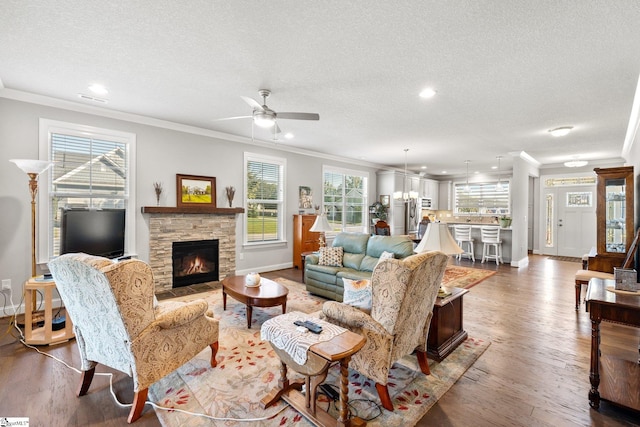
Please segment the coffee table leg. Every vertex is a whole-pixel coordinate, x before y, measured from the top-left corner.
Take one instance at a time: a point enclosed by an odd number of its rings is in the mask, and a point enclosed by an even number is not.
[[[252,306],[251,305],[247,305],[246,312],[247,321],[247,325],[248,329],[251,329],[252,310]]]
[[[285,314],[286,312],[286,298],[282,305],[282,313]],[[640,351],[640,345],[639,347],[639,353]]]
[[[227,296],[226,292],[224,292],[224,288],[222,293],[223,297],[223,310],[226,310]]]

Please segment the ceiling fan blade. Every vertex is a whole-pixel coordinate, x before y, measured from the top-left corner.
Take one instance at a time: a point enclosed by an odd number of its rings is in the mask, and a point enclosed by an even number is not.
[[[253,116],[238,116],[234,117],[230,117],[226,118],[214,119],[214,121],[221,121],[230,120],[246,118],[250,118]]]
[[[283,119],[309,120],[319,120],[319,114],[315,113],[310,113],[290,112],[278,112],[276,117]]]
[[[264,111],[264,108],[258,102],[251,98],[243,96],[240,97],[255,110]]]

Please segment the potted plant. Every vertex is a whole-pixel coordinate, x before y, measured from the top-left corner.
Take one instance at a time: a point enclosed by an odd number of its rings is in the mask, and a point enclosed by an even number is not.
[[[387,218],[387,207],[380,203],[381,202],[377,202],[370,206],[370,212],[372,219],[374,223],[378,220],[386,220]]]
[[[502,215],[499,220],[501,228],[508,228],[511,226],[512,218],[505,215]]]

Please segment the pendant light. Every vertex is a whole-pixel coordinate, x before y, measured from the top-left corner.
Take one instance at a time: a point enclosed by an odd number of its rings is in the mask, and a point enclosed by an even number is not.
[[[498,181],[496,185],[496,191],[500,192],[503,191],[503,187],[501,183],[500,163],[502,157],[503,156],[497,156],[498,164]]]
[[[393,194],[394,199],[401,199],[405,202],[418,198],[418,193],[414,191],[410,191],[408,176],[408,154],[409,148],[404,148],[405,155],[404,178],[403,183],[403,187],[402,191],[398,191]]]
[[[469,192],[470,191],[469,180],[469,166],[470,160],[465,160],[464,162],[466,165],[466,180],[465,191]]]

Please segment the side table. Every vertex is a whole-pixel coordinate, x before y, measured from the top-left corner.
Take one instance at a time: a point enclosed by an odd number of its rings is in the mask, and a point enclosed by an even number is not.
[[[75,337],[72,328],[72,322],[68,315],[66,316],[64,329],[52,331],[53,316],[52,295],[56,285],[53,280],[40,281],[33,278],[25,283],[24,287],[25,291],[25,295],[24,299],[25,303],[25,343],[35,345],[46,345],[55,344],[66,341]],[[42,289],[44,297],[44,326],[33,329],[32,318],[34,308],[33,303],[36,293],[38,289]]]
[[[439,362],[443,360],[461,344],[469,336],[463,327],[463,296],[470,291],[466,289],[454,287],[445,288],[451,294],[443,298],[437,298],[435,303],[427,341],[427,353],[430,357]]]
[[[281,398],[287,402],[315,425],[322,427],[360,427],[367,425],[365,421],[357,417],[349,418],[348,401],[348,366],[351,356],[361,349],[367,341],[364,337],[349,330],[327,341],[319,342],[308,348],[308,358],[305,365],[300,365],[284,350],[278,349],[274,344],[272,347],[281,360],[280,377],[278,384],[269,394],[261,399],[261,405],[263,409],[272,405]],[[334,361],[340,363],[339,412],[338,419],[333,418],[329,413],[316,405],[317,387],[327,378],[327,371]],[[287,376],[287,366],[305,376],[304,380],[290,381]],[[304,385],[306,390],[304,395],[300,391]]]

